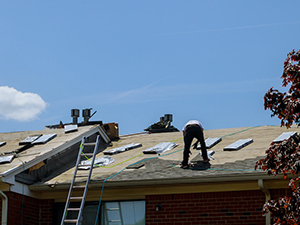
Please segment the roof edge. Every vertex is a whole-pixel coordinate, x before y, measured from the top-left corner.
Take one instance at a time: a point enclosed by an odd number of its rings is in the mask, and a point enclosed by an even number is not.
[[[1,176],[3,182],[6,182],[12,184],[11,181],[11,177],[35,165],[48,158],[77,143],[81,141],[83,136],[87,136],[88,137],[98,132],[107,144],[108,142],[109,144],[110,140],[109,138],[102,128],[98,125],[81,134],[69,141],[61,145],[42,155],[33,159],[33,160],[26,162],[23,167],[21,166],[17,166],[1,174],[0,173],[0,178]]]
[[[102,188],[103,186],[110,187],[125,187],[134,186],[157,185],[163,185],[182,184],[205,183],[229,182],[242,181],[250,181],[262,179],[265,180],[278,180],[283,179],[283,175],[271,176],[262,171],[256,172],[258,173],[232,175],[228,176],[221,176],[197,177],[193,177],[162,179],[141,180],[121,181],[106,181],[104,185],[104,180],[91,181],[88,187],[92,189],[95,188]],[[29,189],[33,191],[60,190],[68,190],[71,185],[66,183],[56,184],[48,184],[42,183],[44,184],[36,184],[30,185]]]

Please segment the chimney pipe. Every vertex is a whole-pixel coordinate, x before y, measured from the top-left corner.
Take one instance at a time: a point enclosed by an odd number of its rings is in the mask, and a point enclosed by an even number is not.
[[[91,110],[92,108],[87,109],[89,108],[84,109],[82,111],[82,115],[84,119],[84,121],[88,121],[88,120],[91,116]]]
[[[71,116],[73,119],[73,124],[77,124],[78,122],[79,113],[79,109],[71,109]]]
[[[172,114],[165,114],[164,117],[164,121],[168,122],[167,121],[173,122],[172,121]]]

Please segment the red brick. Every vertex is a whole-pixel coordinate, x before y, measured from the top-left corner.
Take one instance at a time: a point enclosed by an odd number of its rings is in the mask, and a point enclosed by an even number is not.
[[[184,225],[193,224],[238,224],[243,225],[255,221],[255,224],[260,225],[265,224],[265,217],[262,217],[261,212],[256,211],[257,208],[262,208],[266,197],[262,191],[241,191],[239,192],[206,193],[188,194],[174,194],[173,198],[168,195],[158,195],[146,196],[146,200],[149,204],[146,205],[146,225],[159,224],[186,224]],[[163,217],[158,217],[160,221],[154,222],[154,220],[159,214],[155,210],[150,213],[149,207],[155,209],[155,204],[159,203],[162,205],[163,210],[161,211],[167,216]],[[243,215],[243,212],[251,212],[251,215]],[[226,213],[233,213],[233,216],[226,216]],[[222,209],[228,209],[228,212],[221,212]],[[164,203],[158,201],[164,198]]]
[[[7,224],[10,225],[20,224],[27,225],[52,225],[53,223],[52,213],[53,205],[54,200],[41,200],[18,194],[10,192],[6,192],[8,199],[8,219]],[[23,203],[23,208],[21,207]],[[1,220],[1,214],[0,217]]]

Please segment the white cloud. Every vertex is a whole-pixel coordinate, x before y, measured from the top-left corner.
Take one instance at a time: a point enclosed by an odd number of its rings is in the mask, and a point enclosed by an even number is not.
[[[24,93],[19,91],[14,88],[6,86],[0,86],[0,115],[2,118],[15,120],[20,121],[28,121],[32,120],[37,119],[37,115],[39,114],[46,108],[47,104],[38,94],[26,92]]]

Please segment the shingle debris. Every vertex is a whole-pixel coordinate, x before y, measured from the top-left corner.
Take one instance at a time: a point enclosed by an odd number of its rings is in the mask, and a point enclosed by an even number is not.
[[[140,143],[133,143],[119,147],[109,150],[107,150],[103,151],[104,155],[111,155],[116,154],[127,151],[133,149],[140,147],[142,147],[142,144]]]
[[[214,138],[207,138],[205,141],[206,148],[209,149],[216,145],[217,144],[222,141],[222,138],[218,137]],[[200,149],[201,148],[201,144],[199,143],[198,142],[197,149]]]
[[[25,138],[25,139],[20,142],[19,141],[19,145],[31,145],[40,144],[44,144],[56,137],[57,136],[54,132],[54,134],[49,134],[45,135],[41,134],[42,135],[29,136]]]
[[[178,145],[174,142],[162,142],[158,144],[153,147],[147,149],[142,152],[145,154],[160,154],[167,151],[172,149],[176,147]]]
[[[6,156],[0,156],[0,164],[9,163],[11,163],[15,156],[13,155],[8,155]]]
[[[6,142],[0,142],[0,147],[4,146],[5,144],[6,146]]]
[[[145,164],[145,160],[146,160],[148,159],[144,159],[142,160],[137,162],[130,165],[125,168],[128,169],[138,169],[144,166]]]
[[[253,139],[241,139],[229,145],[222,150],[226,151],[233,151],[238,150],[252,143],[253,141]]]
[[[76,124],[74,125],[65,125],[64,127],[65,133],[68,133],[78,131],[78,125]]]
[[[101,166],[105,166],[109,164],[114,162],[114,159],[109,156],[107,156],[100,158],[96,158],[94,162],[94,167]],[[85,170],[90,169],[91,164],[91,160],[84,160],[83,162],[82,160],[78,168],[78,169]]]
[[[210,151],[209,152],[208,150],[207,155],[210,160],[214,160],[214,157],[212,155],[216,152],[212,150]],[[202,155],[202,150],[200,153],[201,157]]]
[[[19,141],[19,145],[23,145],[32,144],[32,142],[33,142],[38,139],[38,138],[42,136],[42,134],[39,135],[29,136],[25,138],[25,139],[20,142]]]
[[[40,136],[39,138],[32,142],[32,144],[44,144],[51,140],[57,136],[57,134],[53,133],[55,134],[49,134]]]
[[[281,142],[290,138],[297,134],[297,132],[285,132],[280,135],[280,136],[273,140],[274,144],[276,142]]]

